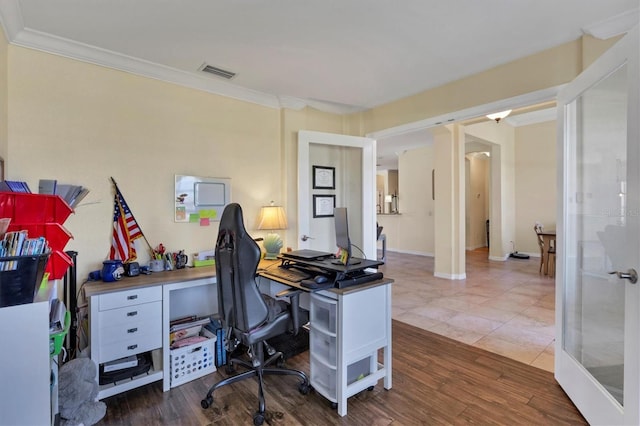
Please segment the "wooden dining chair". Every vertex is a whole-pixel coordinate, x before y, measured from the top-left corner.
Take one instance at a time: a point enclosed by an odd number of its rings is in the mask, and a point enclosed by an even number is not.
[[[541,251],[539,273],[542,273],[545,267],[545,258],[547,263],[546,268],[549,276],[555,276],[555,260],[556,256],[555,245],[549,243],[549,247],[545,247],[544,240],[541,234],[543,231],[543,226],[539,223],[534,224],[534,230],[536,234],[539,246]],[[545,254],[545,249],[546,251],[546,257]]]
[[[556,258],[556,253],[555,240],[552,240],[549,245],[547,249],[548,276],[553,277],[555,276]]]
[[[540,260],[539,273],[543,273],[544,261],[545,258],[544,253],[545,248],[544,246],[544,242],[543,238],[541,234],[542,230],[542,225],[538,223],[537,222],[534,226],[534,230],[536,234],[537,240],[540,250]]]

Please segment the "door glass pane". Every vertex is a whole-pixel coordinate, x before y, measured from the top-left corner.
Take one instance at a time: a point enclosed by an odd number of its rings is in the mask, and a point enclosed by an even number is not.
[[[627,135],[627,69],[626,64],[583,93],[573,104],[574,119],[572,124],[566,123],[574,133],[573,143],[569,144],[568,195],[565,253],[565,291],[563,328],[564,338],[564,350],[573,357],[621,404],[623,400],[625,286],[626,282],[607,272],[614,271],[625,271],[633,265],[625,240],[628,233],[626,197]]]

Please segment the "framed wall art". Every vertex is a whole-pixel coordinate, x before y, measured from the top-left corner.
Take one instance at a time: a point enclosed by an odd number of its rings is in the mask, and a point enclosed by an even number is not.
[[[335,195],[313,195],[313,218],[334,217],[335,199]]]
[[[312,166],[313,178],[313,189],[335,189],[335,167],[319,166]]]

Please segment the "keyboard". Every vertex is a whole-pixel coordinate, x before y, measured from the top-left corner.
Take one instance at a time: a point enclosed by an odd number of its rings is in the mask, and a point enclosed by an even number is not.
[[[279,267],[263,270],[259,273],[268,277],[272,277],[282,279],[293,282],[299,282],[310,278],[313,276],[310,274],[293,268],[289,269]]]

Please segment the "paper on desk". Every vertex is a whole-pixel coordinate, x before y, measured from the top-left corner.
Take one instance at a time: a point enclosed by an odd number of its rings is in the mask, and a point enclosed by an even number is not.
[[[215,257],[215,250],[211,249],[213,250],[209,250],[198,252],[200,253],[195,253],[194,255],[197,259],[198,260],[205,260],[214,259]]]

